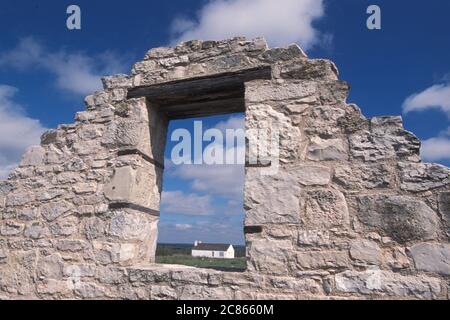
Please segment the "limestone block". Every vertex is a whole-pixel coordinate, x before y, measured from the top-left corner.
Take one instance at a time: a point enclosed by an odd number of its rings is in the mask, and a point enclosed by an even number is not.
[[[361,221],[369,227],[376,228],[383,231],[386,235],[401,243],[414,240],[426,240],[433,239],[437,236],[439,220],[437,214],[422,201],[415,198],[406,196],[384,195],[376,195],[374,196],[363,196],[358,199],[359,204],[358,215]]]
[[[409,250],[413,258],[416,269],[425,271],[432,272],[444,275],[450,275],[450,244],[426,243],[420,243],[422,244],[417,244],[408,249]]]
[[[129,76],[125,74],[115,74],[117,75],[102,77],[102,82],[104,89],[106,89],[127,88],[131,86],[131,80]]]
[[[260,59],[269,62],[288,61],[294,59],[297,61],[301,61],[302,59],[307,58],[306,54],[297,44],[293,44],[285,48],[271,48],[266,50],[260,55]]]
[[[351,242],[350,249],[350,254],[351,258],[359,262],[364,262],[370,264],[376,265],[380,265],[382,261],[382,257],[381,250],[377,243],[375,241],[362,239],[358,239]]]
[[[337,134],[353,132],[363,128],[366,126],[366,121],[357,107],[353,105],[335,106],[317,106],[320,102],[319,97],[318,96],[314,108],[309,109],[301,115],[304,117],[304,129],[307,134],[313,136],[319,136],[324,139],[336,138]]]
[[[50,279],[61,280],[63,276],[63,271],[64,265],[63,260],[59,254],[55,253],[47,256],[41,256],[38,261],[37,268],[37,274],[40,280],[46,279]]]
[[[58,201],[49,203],[47,204],[43,204],[40,208],[42,216],[48,221],[52,221],[63,215],[69,213],[72,209],[73,211],[73,205],[67,202],[67,201],[61,200],[63,201]]]
[[[399,297],[413,297],[427,299],[437,298],[440,294],[441,290],[441,284],[440,279],[423,276],[405,276],[388,271],[375,270],[359,271],[346,271],[335,276],[336,291],[340,292],[367,295]]]
[[[78,252],[84,250],[87,246],[86,242],[82,240],[72,239],[64,239],[60,240],[56,240],[56,248],[61,251],[68,252]]]
[[[450,192],[443,192],[438,195],[438,200],[439,210],[443,219],[445,223],[447,233],[450,234]]]
[[[60,298],[62,294],[63,297],[67,296],[72,292],[70,284],[71,283],[66,280],[45,279],[42,281],[38,281],[36,289],[37,293],[46,295],[50,295],[54,296],[57,295],[59,299]]]
[[[77,217],[73,216],[65,216],[67,217],[62,217],[58,219],[50,224],[50,230],[52,234],[56,237],[65,237],[70,236],[77,233],[79,228],[79,220]]]
[[[360,164],[351,164],[347,165],[338,165],[335,169],[333,180],[342,187],[348,190],[374,189],[377,188],[388,188],[394,186],[394,175],[392,167],[386,164],[372,164],[368,165]]]
[[[258,168],[246,168],[246,179],[244,197],[244,206],[246,210],[245,225],[257,225],[267,223],[295,223],[300,221],[300,195],[301,189],[298,181],[294,174],[282,170],[276,175],[261,175]]]
[[[395,270],[405,269],[410,267],[410,263],[407,255],[405,251],[405,248],[401,247],[394,247],[386,253],[384,254],[386,262],[388,266]]]
[[[263,239],[259,240],[252,240],[247,248],[248,252],[248,259],[247,266],[249,271],[257,271],[265,274],[280,275],[287,275],[289,272],[289,259],[291,256],[293,248],[292,244],[290,240],[268,240]]]
[[[300,270],[319,269],[336,269],[345,268],[350,265],[347,251],[309,251],[307,252],[297,252],[295,256],[296,260],[296,265]]]
[[[399,163],[401,183],[401,189],[408,191],[417,192],[425,191],[434,189],[445,186],[450,185],[450,168],[438,164],[418,163]]]
[[[368,131],[351,135],[349,139],[350,143],[350,149],[352,157],[356,159],[361,159],[365,161],[375,161],[395,158],[406,159],[417,162],[420,148],[420,142],[416,136],[409,132],[401,128],[386,128],[376,128],[369,132]]]
[[[182,292],[180,296],[180,300],[230,300],[234,299],[234,292],[231,288],[225,287],[210,287],[194,285],[187,285],[183,287]]]
[[[279,84],[268,80],[258,80],[245,83],[246,89],[245,96],[248,104],[257,104],[269,101],[281,101],[305,98],[319,95],[317,82],[311,81],[285,80],[287,81]]]
[[[48,227],[43,223],[39,222],[32,222],[27,225],[27,226],[24,232],[24,236],[27,237],[34,239],[40,239],[47,238],[50,234]]]
[[[308,145],[307,156],[308,160],[318,161],[341,160],[345,161],[349,159],[348,148],[346,144],[343,139],[322,139],[318,136],[311,138],[310,144]]]
[[[6,200],[6,207],[22,206],[34,201],[35,197],[34,194],[28,191],[22,189],[18,189],[16,190],[11,192],[7,195]]]
[[[304,165],[292,167],[290,172],[301,185],[308,186],[321,186],[328,185],[331,180],[331,169],[328,167],[316,165]]]
[[[100,298],[104,297],[106,293],[106,289],[103,287],[91,282],[76,281],[73,283],[73,287],[75,294],[83,298],[88,299]]]
[[[176,300],[178,297],[176,290],[169,286],[152,285],[151,288],[151,300]]]
[[[44,164],[44,160],[45,154],[46,152],[44,148],[40,146],[30,146],[26,151],[22,157],[21,161],[20,166],[39,166]]]
[[[123,266],[130,265],[135,262],[141,262],[136,260],[138,256],[138,244],[132,243],[114,243],[98,241],[93,241],[92,243],[94,251],[94,258],[96,262],[103,265],[107,265],[112,263],[116,263]]]
[[[24,229],[24,225],[20,223],[18,223],[12,220],[5,220],[7,221],[2,221],[0,224],[0,234],[3,236],[18,236],[22,233]]]
[[[311,228],[320,230],[338,227],[347,228],[349,224],[349,216],[347,204],[345,198],[341,192],[331,189],[319,189],[315,190],[307,191],[306,202],[306,208],[305,215],[302,219],[305,225]]]
[[[134,210],[128,209],[117,211],[112,212],[108,219],[107,235],[115,237],[121,240],[138,240],[142,241],[146,239],[153,229],[152,226],[155,221],[149,214],[144,213]]]
[[[162,173],[161,170],[150,164],[142,163],[141,167],[134,168],[130,166],[115,168],[113,176],[110,181],[105,187],[105,195],[110,201],[131,203],[159,211],[160,198],[161,178]]]
[[[282,162],[290,162],[296,159],[299,151],[299,147],[301,139],[301,134],[299,128],[293,125],[292,120],[287,116],[280,112],[274,110],[270,105],[264,104],[257,104],[253,105],[248,105],[245,118],[246,134],[247,135],[250,158],[253,154],[258,156],[258,163],[271,162],[277,161]],[[277,150],[274,148],[275,143]],[[272,159],[274,157],[279,159]]]
[[[320,59],[309,60],[307,59],[296,59],[294,61],[282,64],[280,68],[280,74],[281,78],[288,79],[320,80],[338,80],[338,71],[334,63],[328,60]]]
[[[111,284],[116,285],[126,283],[128,279],[127,278],[126,270],[123,268],[112,267],[110,266],[104,267],[100,266],[95,269],[95,277],[100,283],[105,284]]]
[[[385,127],[388,126],[400,128],[403,128],[403,121],[401,116],[376,116],[378,117],[373,117],[370,119],[370,123],[372,127],[383,126]]]
[[[326,230],[299,230],[298,232],[297,243],[299,246],[316,247],[325,246],[329,246],[331,243],[330,235],[328,231]]]

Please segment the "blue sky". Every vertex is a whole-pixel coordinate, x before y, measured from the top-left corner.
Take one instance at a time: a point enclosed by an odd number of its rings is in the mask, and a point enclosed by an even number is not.
[[[202,39],[226,37],[236,35],[265,36],[271,45],[286,45],[294,41],[305,48],[310,58],[329,58],[337,64],[341,78],[352,85],[349,101],[359,105],[366,116],[402,114],[406,128],[418,135],[424,142],[423,157],[429,161],[450,165],[450,35],[448,23],[450,12],[450,2],[446,0],[413,1],[317,0],[190,0],[146,1],[140,0],[116,1],[61,1],[3,0],[0,5],[0,158],[0,176],[4,176],[17,162],[26,146],[36,143],[41,132],[60,123],[72,123],[75,112],[83,109],[83,97],[90,92],[100,88],[99,76],[129,71],[133,62],[140,60],[149,48],[174,43],[178,40],[193,37]],[[165,173],[165,190],[167,195],[161,211],[160,240],[167,242],[190,242],[199,237],[206,241],[242,242],[242,197],[237,190],[242,186],[242,168],[205,168],[188,170],[169,166]],[[66,7],[71,4],[80,5],[82,30],[70,31],[66,28]],[[366,27],[366,9],[372,3],[381,7],[382,29],[369,31]],[[207,127],[237,126],[240,115],[230,117],[215,117],[204,120]],[[171,129],[193,126],[191,121],[171,122]],[[229,186],[229,192],[221,192],[212,187],[221,181]],[[197,214],[187,204],[200,204]],[[187,203],[185,208],[173,206],[177,203]]]

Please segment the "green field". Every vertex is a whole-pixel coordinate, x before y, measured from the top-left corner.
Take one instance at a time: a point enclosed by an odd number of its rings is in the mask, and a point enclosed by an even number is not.
[[[191,251],[192,245],[178,244],[158,244],[156,254],[156,263],[167,264],[175,264],[191,266],[202,268],[209,268],[226,271],[244,271],[246,268],[245,247],[235,246],[235,250],[236,258],[232,259],[219,259],[195,257],[191,257]]]

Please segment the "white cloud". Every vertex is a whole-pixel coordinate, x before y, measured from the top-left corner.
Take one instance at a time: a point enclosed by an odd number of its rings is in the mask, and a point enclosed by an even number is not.
[[[251,38],[264,36],[272,46],[284,46],[296,42],[306,50],[319,42],[322,35],[313,25],[314,21],[324,16],[324,9],[323,0],[210,0],[198,13],[196,19],[179,18],[175,19],[172,25],[172,31],[174,35],[174,42],[196,39],[213,40],[218,40],[242,35]]]
[[[414,111],[423,111],[432,108],[437,108],[444,112],[450,117],[450,84],[437,84],[439,85],[434,85],[418,93],[412,95],[406,99],[403,105],[403,111],[406,113]]]
[[[175,224],[175,229],[180,230],[187,230],[192,228],[193,226],[190,224]]]
[[[56,85],[61,89],[77,94],[85,95],[102,88],[100,80],[101,76],[122,72],[125,68],[125,63],[116,55],[111,52],[106,52],[91,57],[81,52],[68,52],[62,49],[57,52],[51,52],[40,43],[31,37],[27,37],[20,40],[17,46],[11,50],[0,54],[0,66],[7,67],[12,67],[22,71],[32,68],[40,68],[50,73],[56,77]]]
[[[425,161],[435,161],[450,160],[450,127],[442,132],[439,136],[428,139],[422,142],[421,154]]]
[[[5,178],[8,174],[17,164],[26,148],[31,145],[39,143],[40,135],[46,130],[39,121],[26,116],[21,106],[15,103],[12,99],[18,90],[13,87],[5,85],[0,85],[0,179]]]
[[[237,164],[211,165],[204,164],[198,165],[180,165],[176,166],[168,160],[165,162],[169,164],[168,169],[170,175],[186,180],[191,181],[191,186],[193,190],[210,194],[215,195],[223,196],[232,200],[242,202],[245,171],[244,167],[245,149],[245,138],[243,130],[241,139],[237,138],[237,144],[233,146],[220,145],[218,147],[223,149],[224,161],[227,157],[227,154],[233,155]],[[226,128],[235,130],[244,128],[245,121],[243,116],[232,116],[227,119],[216,124],[214,128],[220,130],[224,135],[224,141]],[[210,145],[217,145],[215,142]]]
[[[205,192],[212,195],[218,195],[236,199],[242,198],[244,181],[244,165],[181,165],[174,168],[173,171],[173,175],[185,180],[190,180],[192,189],[196,191]]]
[[[206,215],[211,215],[215,212],[211,204],[211,197],[208,195],[201,196],[194,193],[185,193],[182,191],[163,191],[161,198],[161,207],[163,212],[169,213],[185,215],[199,216]]]

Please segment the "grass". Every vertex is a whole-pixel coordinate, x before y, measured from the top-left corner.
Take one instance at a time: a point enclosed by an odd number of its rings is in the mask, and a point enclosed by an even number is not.
[[[246,261],[245,257],[239,257],[232,259],[220,259],[197,257],[193,257],[188,255],[182,254],[176,254],[174,255],[156,256],[156,263],[167,264],[175,264],[184,265],[202,268],[209,268],[226,271],[244,271],[246,268]]]

